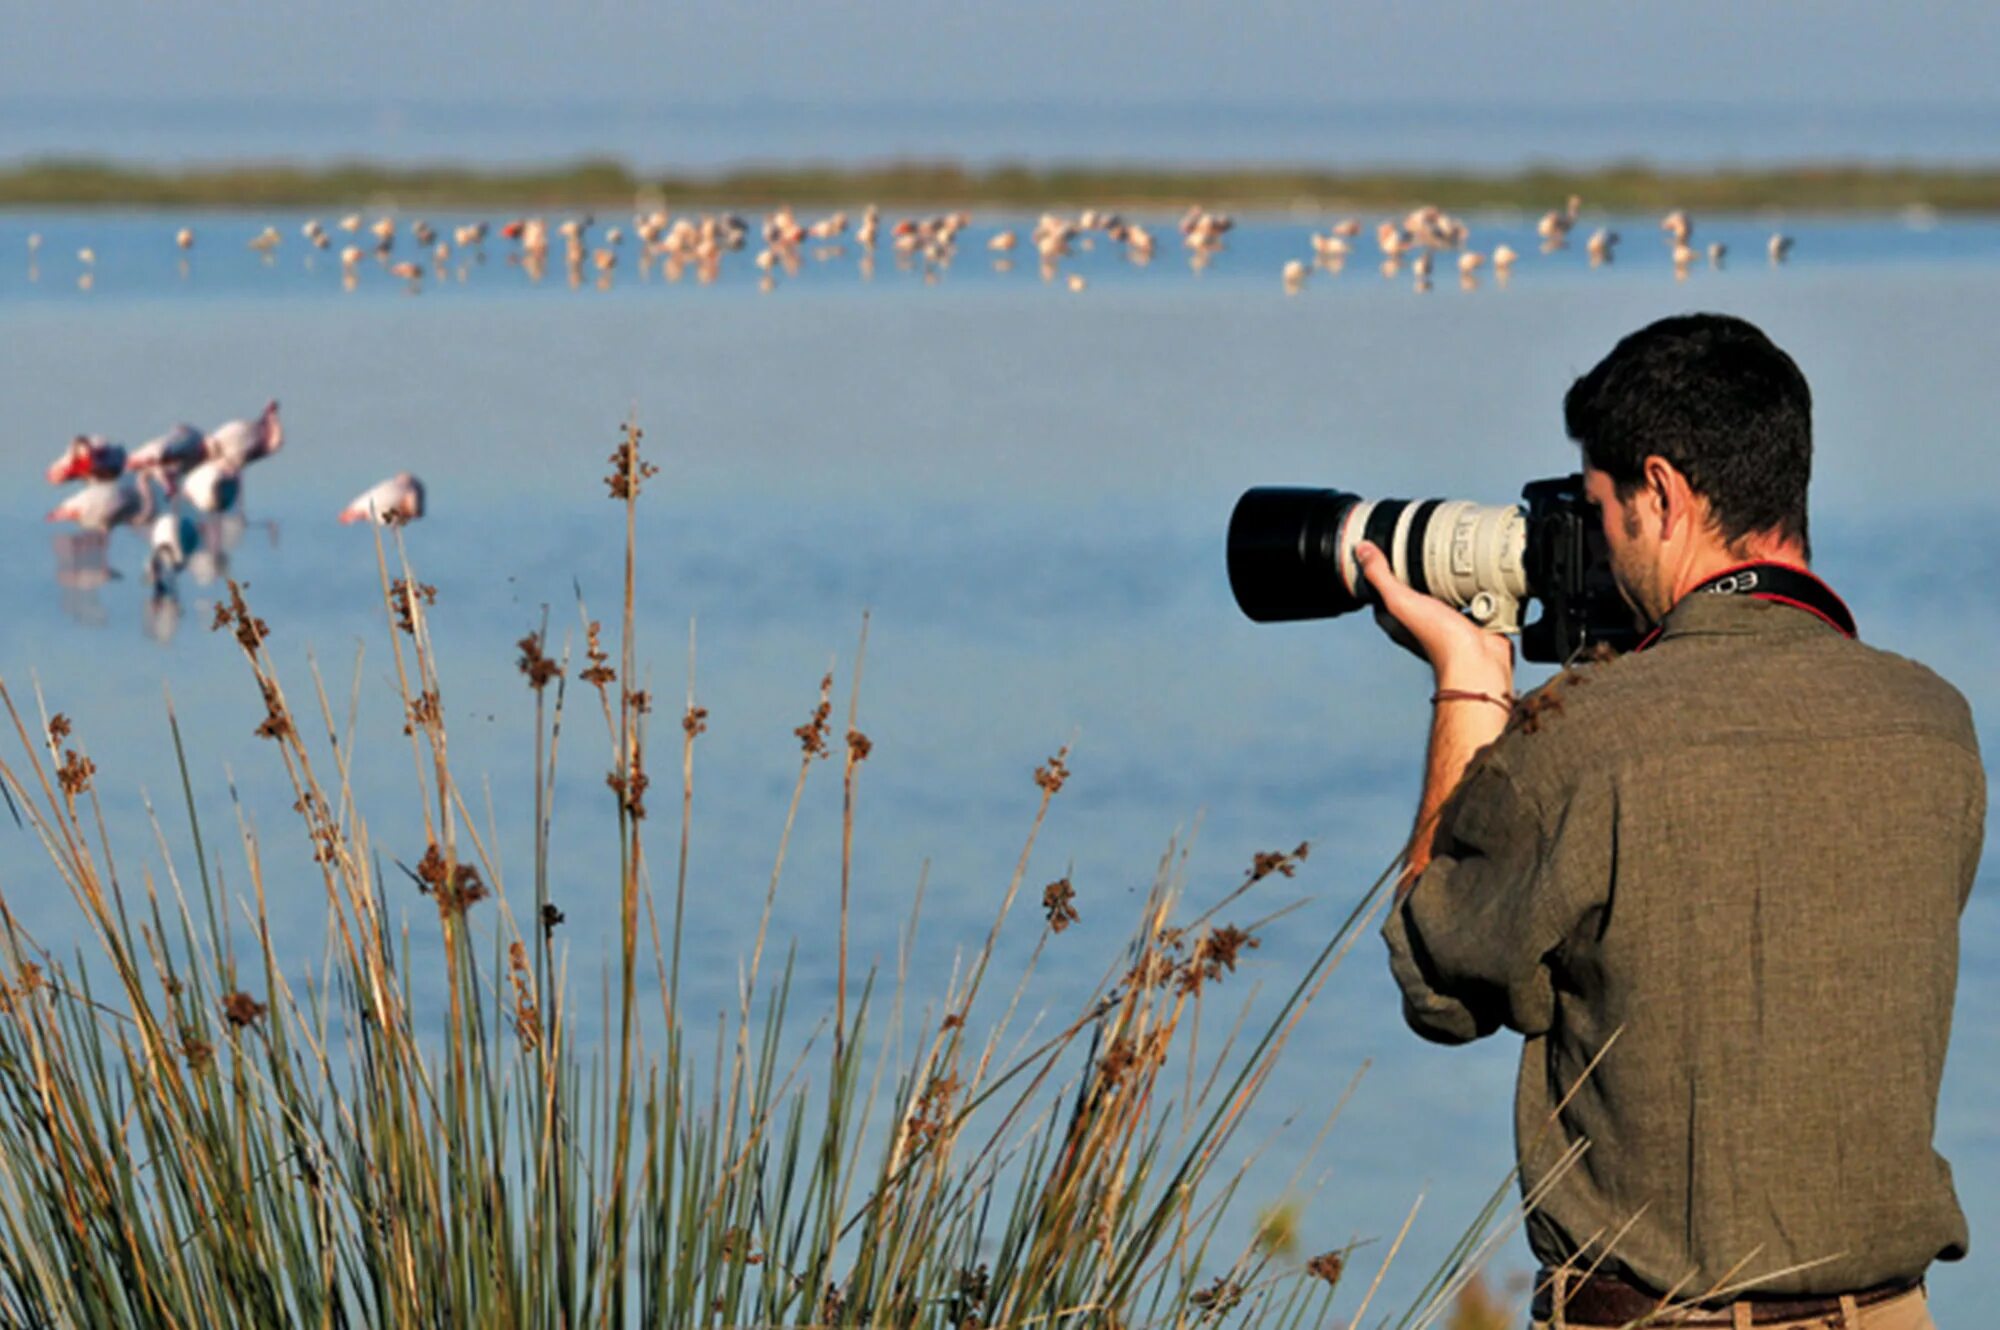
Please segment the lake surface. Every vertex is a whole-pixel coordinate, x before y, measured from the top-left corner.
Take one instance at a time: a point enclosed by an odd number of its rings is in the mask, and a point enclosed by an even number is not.
[[[1800,361],[1816,391],[1815,541],[1821,569],[1854,607],[1865,638],[1930,663],[1969,695],[1983,731],[2000,734],[2000,541],[1991,309],[2000,297],[2000,224],[1788,218],[1798,249],[1784,269],[1763,261],[1771,218],[1701,219],[1696,239],[1730,244],[1729,266],[1674,279],[1653,218],[1608,218],[1627,238],[1614,267],[1534,253],[1532,218],[1472,218],[1476,247],[1506,240],[1525,255],[1507,287],[1385,280],[1364,257],[1287,299],[1277,272],[1326,218],[1247,218],[1198,277],[1171,243],[1143,270],[1100,247],[1068,263],[1087,290],[990,265],[983,215],[935,284],[883,256],[865,281],[850,251],[760,291],[746,252],[711,286],[640,279],[628,257],[608,290],[530,279],[493,243],[484,262],[415,296],[370,264],[350,294],[326,254],[308,267],[295,216],[0,215],[0,517],[0,673],[21,699],[34,681],[90,744],[125,874],[158,860],[140,792],[158,801],[175,855],[190,863],[160,697],[173,692],[211,845],[230,840],[232,787],[271,860],[281,948],[317,965],[323,911],[271,752],[250,734],[262,711],[233,642],[206,631],[216,587],[187,580],[179,629],[147,615],[140,540],[116,533],[105,573],[80,569],[40,517],[54,501],[40,471],[78,431],[138,442],[185,418],[207,427],[282,401],[287,449],[253,470],[228,572],[247,580],[294,697],[306,696],[309,651],[341,706],[358,671],[362,696],[354,776],[378,843],[409,861],[422,851],[368,532],[332,520],[354,493],[401,468],[427,480],[432,512],[407,533],[418,575],[432,584],[456,767],[469,792],[490,781],[503,863],[525,874],[529,713],[512,643],[548,613],[554,639],[579,638],[580,611],[615,622],[623,527],[600,478],[628,414],[663,470],[641,501],[641,656],[668,723],[686,690],[689,625],[697,632],[696,694],[712,716],[699,750],[688,933],[695,1009],[730,1007],[798,761],[793,735],[831,661],[844,707],[863,612],[871,615],[858,723],[874,742],[858,801],[856,953],[891,965],[913,888],[929,864],[913,991],[931,995],[984,936],[1034,810],[1033,767],[1071,742],[1073,780],[1054,804],[1024,890],[1069,872],[1083,918],[1052,947],[1033,994],[1056,1018],[1110,963],[1169,838],[1190,833],[1189,898],[1203,904],[1237,884],[1255,852],[1314,842],[1298,878],[1268,882],[1240,922],[1306,897],[1221,992],[1283,991],[1403,840],[1419,777],[1427,682],[1364,621],[1261,628],[1240,617],[1223,579],[1222,534],[1234,497],[1252,483],[1319,483],[1379,494],[1511,499],[1525,480],[1573,469],[1560,394],[1624,333],[1666,313],[1713,308],[1753,318]],[[1511,1165],[1512,1039],[1438,1050],[1405,1032],[1377,942],[1365,937],[1305,1020],[1251,1133],[1299,1117],[1247,1193],[1259,1202],[1285,1185],[1301,1146],[1364,1060],[1373,1067],[1317,1158],[1327,1177],[1303,1224],[1309,1250],[1394,1233],[1415,1196],[1428,1195],[1385,1305],[1438,1258]],[[1959,1007],[1937,1134],[1974,1227],[1974,1257],[1934,1271],[1941,1323],[1972,1326],[1999,1295],[2000,916],[1989,867],[1966,915]],[[556,828],[557,886],[580,976],[612,938],[603,743],[574,711]],[[830,999],[841,805],[837,768],[815,771],[781,895],[780,935],[798,940],[803,1009]],[[47,944],[79,941],[74,912],[29,835],[1,828],[0,891]],[[1028,898],[1006,931],[999,973],[1018,971],[1040,923]],[[269,265],[244,246],[269,219],[285,237]],[[654,864],[673,859],[671,814],[655,812]],[[184,223],[200,234],[184,273],[170,237]],[[421,961],[430,905],[405,897]],[[218,856],[234,892],[242,858],[225,844]],[[1527,1265],[1517,1238],[1494,1269]]]

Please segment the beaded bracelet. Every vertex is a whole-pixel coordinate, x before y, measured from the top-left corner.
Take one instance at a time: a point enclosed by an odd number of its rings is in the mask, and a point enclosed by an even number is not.
[[[1489,703],[1511,712],[1514,706],[1514,700],[1511,695],[1503,696],[1478,691],[1454,689],[1439,689],[1429,698],[1432,704],[1451,701],[1477,701]]]

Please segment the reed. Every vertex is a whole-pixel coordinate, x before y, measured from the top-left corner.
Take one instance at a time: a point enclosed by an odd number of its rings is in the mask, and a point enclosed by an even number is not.
[[[1027,835],[989,932],[942,993],[914,993],[906,949],[892,978],[848,966],[846,935],[854,807],[870,743],[858,728],[858,686],[836,740],[830,672],[798,737],[801,764],[738,1001],[704,1054],[680,1004],[696,752],[707,721],[690,681],[681,723],[681,814],[672,906],[663,936],[649,883],[653,696],[634,681],[639,496],[654,472],[628,424],[605,480],[624,517],[625,576],[616,642],[586,619],[581,654],[551,652],[546,619],[518,643],[532,718],[532,891],[516,905],[469,808],[447,738],[444,677],[429,631],[437,593],[414,575],[397,540],[378,544],[383,606],[427,844],[409,868],[372,840],[343,727],[316,672],[303,705],[283,685],[268,625],[233,584],[214,624],[234,637],[262,705],[271,764],[295,794],[296,829],[269,844],[241,827],[248,900],[229,900],[199,816],[177,718],[167,704],[196,862],[184,877],[155,821],[162,864],[134,890],[113,861],[93,762],[72,721],[0,691],[20,755],[0,762],[0,782],[76,902],[83,941],[68,959],[39,944],[0,897],[0,1313],[21,1326],[968,1326],[1322,1325],[1336,1314],[1352,1248],[1300,1255],[1295,1209],[1271,1207],[1239,1247],[1221,1238],[1248,1165],[1223,1162],[1302,1016],[1383,900],[1385,872],[1269,1013],[1203,1050],[1204,1011],[1230,990],[1238,960],[1283,911],[1256,902],[1307,858],[1309,846],[1262,855],[1206,909],[1186,905],[1186,855],[1164,855],[1127,943],[1081,1006],[1054,1023],[1023,1008],[1045,949],[1078,915],[1068,878],[1029,890],[1036,836],[1070,776],[1067,749],[1037,769]],[[562,913],[550,899],[554,791],[578,703],[602,719],[617,826],[617,919],[601,1047],[578,1039]],[[844,758],[839,988],[819,1030],[801,1039],[791,1012],[793,956],[767,981],[762,964],[800,792],[837,746]],[[271,873],[318,878],[327,915],[328,961],[318,978],[288,972],[273,945],[265,887]],[[1042,912],[1039,939],[1005,997],[996,996],[1000,934],[1026,891]],[[400,907],[411,885],[432,905],[413,926],[436,931],[444,972],[419,995]],[[1470,1238],[1430,1288],[1465,1286]],[[1448,1309],[1435,1295],[1402,1322],[1429,1325]],[[651,979],[662,997],[657,1021],[639,1005]]]

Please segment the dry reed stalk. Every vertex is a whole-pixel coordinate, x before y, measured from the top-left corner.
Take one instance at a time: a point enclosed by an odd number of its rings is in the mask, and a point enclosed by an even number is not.
[[[92,759],[60,715],[29,725],[0,684],[26,763],[0,762],[0,786],[70,890],[115,981],[101,995],[33,943],[0,899],[0,1316],[24,1323],[492,1324],[506,1326],[733,1323],[1037,1326],[1068,1322],[1296,1324],[1315,1306],[1325,1315],[1350,1247],[1295,1265],[1259,1236],[1217,1270],[1218,1226],[1268,1142],[1225,1175],[1217,1166],[1314,998],[1387,894],[1378,879],[1261,1027],[1243,1010],[1211,1052],[1201,1036],[1205,1006],[1286,905],[1240,927],[1219,914],[1257,884],[1289,876],[1307,850],[1257,856],[1244,880],[1177,927],[1189,859],[1169,845],[1125,954],[1050,1034],[1024,1018],[1031,977],[1078,909],[1071,873],[1045,887],[1036,938],[1010,994],[980,1000],[1055,795],[1069,777],[1067,745],[1036,772],[1036,810],[981,945],[941,994],[940,1018],[905,1057],[901,1027],[923,880],[899,949],[891,1021],[867,1041],[876,972],[849,969],[858,765],[869,755],[857,719],[867,620],[849,686],[840,858],[841,922],[826,1085],[804,1079],[817,1034],[798,1045],[783,1032],[791,969],[770,985],[770,1017],[753,1020],[773,906],[807,774],[830,747],[831,670],[811,719],[733,1022],[719,1014],[711,1067],[683,1060],[682,937],[690,888],[696,705],[692,624],[683,730],[681,839],[671,940],[663,943],[645,873],[646,691],[636,686],[636,499],[651,470],[628,423],[607,482],[625,508],[625,579],[616,659],[585,614],[582,671],[604,713],[618,841],[618,959],[604,970],[602,1047],[575,1048],[551,869],[554,808],[570,657],[550,658],[546,621],[517,644],[532,703],[533,915],[520,927],[500,873],[501,819],[489,790],[483,829],[453,768],[430,589],[416,579],[404,548],[376,547],[396,684],[421,799],[426,852],[407,873],[436,909],[442,1003],[412,991],[412,930],[393,927],[354,773],[360,666],[344,727],[314,663],[318,754],[285,698],[265,625],[233,586],[217,622],[242,648],[304,837],[267,854],[241,801],[234,807],[246,870],[241,953],[221,864],[210,861],[171,699],[166,701],[200,874],[195,902],[146,803],[167,891],[148,868],[130,899],[122,893]],[[274,952],[267,910],[285,894],[302,850],[321,879],[328,914],[325,976],[296,984]],[[664,1059],[649,1054],[635,1004],[641,895],[663,992]],[[1440,1287],[1490,1249],[1469,1244]],[[426,1007],[444,1008],[434,1045]]]

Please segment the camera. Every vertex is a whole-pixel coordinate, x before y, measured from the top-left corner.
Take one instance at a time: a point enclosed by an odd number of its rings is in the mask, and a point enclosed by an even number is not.
[[[1584,497],[1581,474],[1528,482],[1519,505],[1484,505],[1462,500],[1373,500],[1335,489],[1259,487],[1242,494],[1231,516],[1227,539],[1228,575],[1237,604],[1252,621],[1275,622],[1333,617],[1359,610],[1374,599],[1358,564],[1357,549],[1364,540],[1382,549],[1399,580],[1464,612],[1483,628],[1520,635],[1522,656],[1529,661],[1564,664],[1599,643],[1622,652],[1640,639],[1635,617],[1612,579],[1599,519]],[[1541,613],[1533,622],[1522,621],[1527,601],[1538,601]]]

